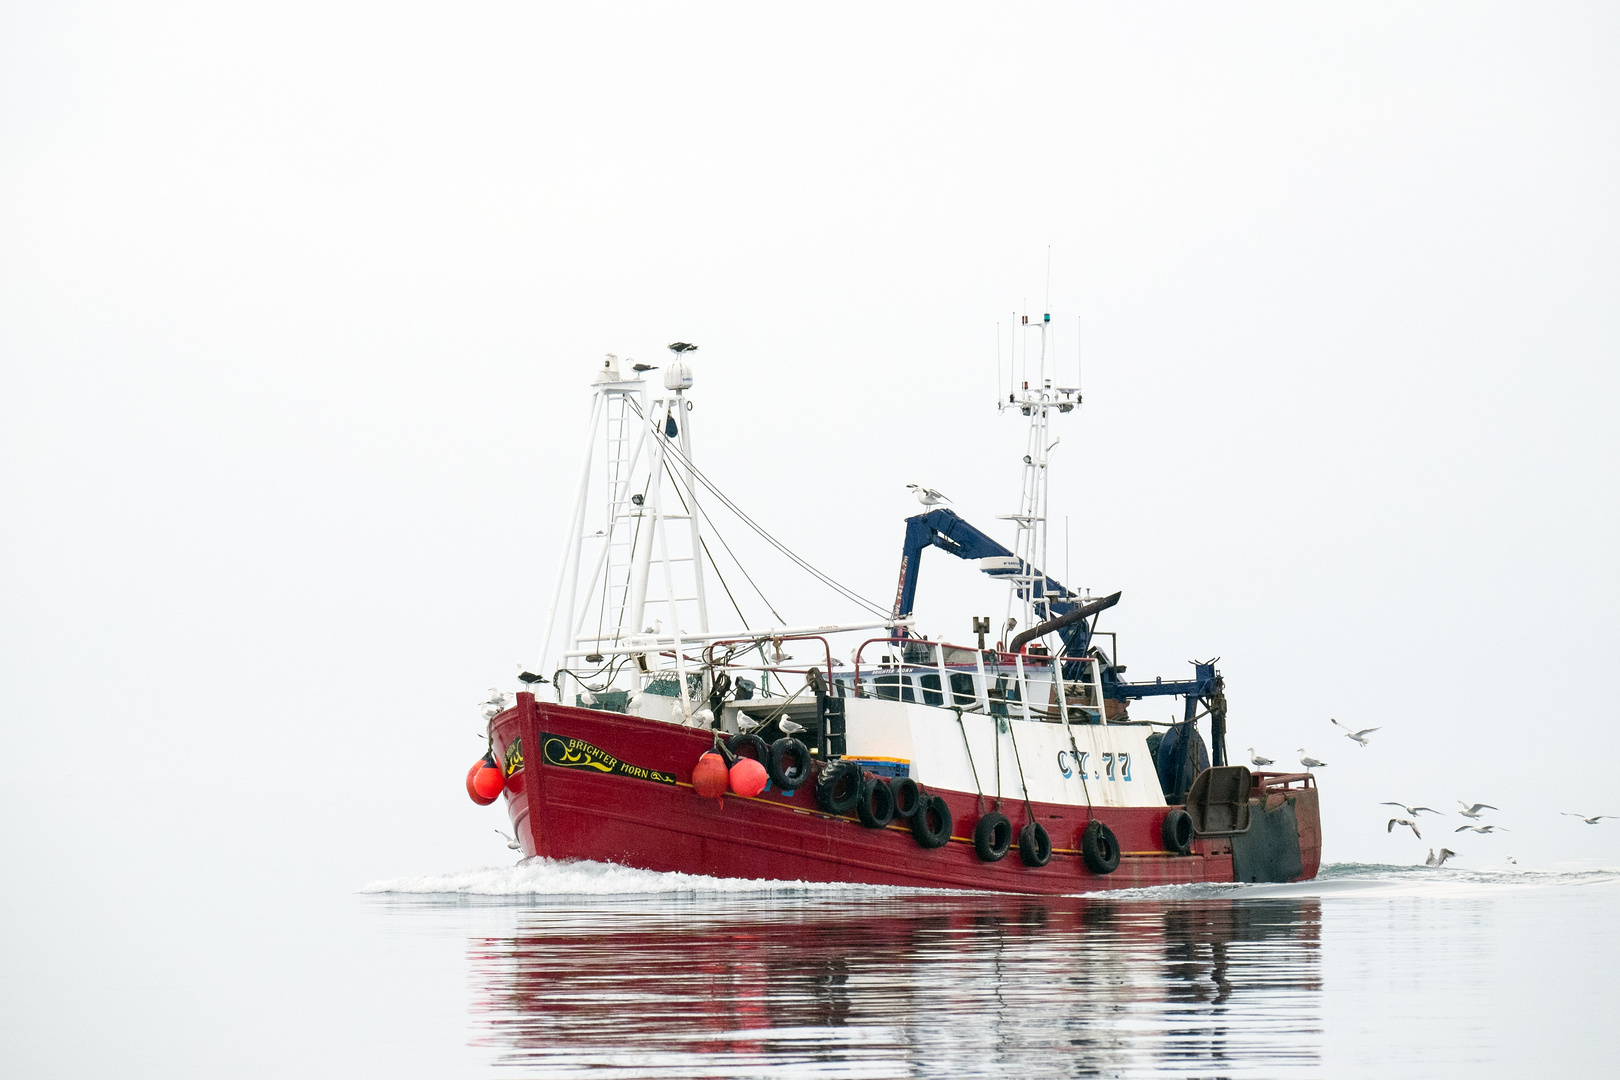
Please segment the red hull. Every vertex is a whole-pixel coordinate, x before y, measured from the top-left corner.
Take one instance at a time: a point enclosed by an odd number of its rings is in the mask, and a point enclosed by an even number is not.
[[[773,789],[756,798],[702,799],[691,787],[691,769],[713,741],[706,732],[635,717],[537,702],[526,692],[491,724],[499,757],[520,737],[522,760],[511,759],[506,799],[517,835],[527,856],[612,862],[650,870],[726,877],[1056,894],[1185,883],[1234,881],[1232,844],[1224,839],[1197,840],[1189,856],[1164,851],[1159,832],[1169,807],[1097,808],[1035,802],[1031,809],[1052,838],[1053,856],[1044,868],[1027,867],[1014,852],[994,864],[979,860],[970,837],[979,814],[994,809],[993,800],[966,793],[930,787],[948,803],[954,822],[952,841],[937,849],[921,848],[905,823],[869,830],[853,816],[828,815],[817,806],[809,784],[787,797]],[[1300,880],[1314,878],[1321,858],[1316,790],[1306,788],[1252,801],[1256,812],[1288,802],[1297,822]],[[1080,834],[1092,816],[1103,821],[1117,836],[1122,854],[1117,871],[1103,876],[1089,870],[1078,851]],[[1028,819],[1024,801],[1004,799],[1000,808],[1018,831]]]

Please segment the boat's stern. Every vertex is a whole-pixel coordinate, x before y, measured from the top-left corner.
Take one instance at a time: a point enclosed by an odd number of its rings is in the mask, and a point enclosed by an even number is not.
[[[1321,830],[1318,795],[1314,777],[1308,773],[1285,774],[1253,773],[1249,801],[1250,810],[1248,830],[1232,837],[1233,879],[1239,882],[1294,882],[1314,879],[1319,869],[1321,854]]]

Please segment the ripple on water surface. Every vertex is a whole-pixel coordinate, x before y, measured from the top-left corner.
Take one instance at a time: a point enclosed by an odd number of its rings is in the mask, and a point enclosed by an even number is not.
[[[1581,896],[1593,884],[1612,902],[1616,874],[1487,874],[1387,867],[1331,867],[1310,886],[1190,886],[1059,898],[911,892],[896,889],[708,879],[593,864],[530,860],[518,866],[368,886],[390,904],[501,904],[510,913],[498,932],[474,932],[468,943],[475,1039],[524,1076],[1313,1076],[1352,1073],[1374,1061],[1394,1075],[1488,1074],[1497,1047],[1491,1028],[1494,926],[1510,896]]]

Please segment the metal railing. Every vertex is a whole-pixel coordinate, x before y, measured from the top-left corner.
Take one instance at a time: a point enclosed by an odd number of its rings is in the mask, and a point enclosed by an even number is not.
[[[1107,724],[1100,663],[1095,657],[1053,655],[1037,644],[1015,652],[962,646],[910,637],[888,636],[868,639],[855,650],[848,688],[854,696],[914,702],[1032,720],[1086,722],[1091,715],[1097,723]],[[864,650],[875,643],[893,647],[895,652],[866,667],[869,678],[862,673]],[[1065,679],[1065,667],[1078,666],[1085,677],[1078,680]],[[1044,691],[1045,705],[1034,704]],[[846,686],[841,678],[835,680],[840,689]]]

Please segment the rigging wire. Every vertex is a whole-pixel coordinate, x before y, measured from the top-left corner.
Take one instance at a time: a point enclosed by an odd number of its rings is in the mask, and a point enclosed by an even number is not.
[[[743,511],[700,470],[672,441],[667,447],[668,451],[676,457],[704,487],[743,522],[771,545],[801,568],[846,598],[881,617],[888,618],[893,612],[881,607],[845,586],[813,566],[778,540]],[[640,414],[639,408],[632,404],[633,408]]]
[[[786,623],[749,575],[721,536],[719,530],[702,505],[698,504],[697,509],[744,576],[748,580],[767,607],[780,623]],[[734,596],[704,538],[700,533],[699,542],[701,547],[745,629],[752,629]],[[670,478],[684,511],[690,516],[692,509],[685,499],[681,485],[667,459],[664,463],[665,472]]]

